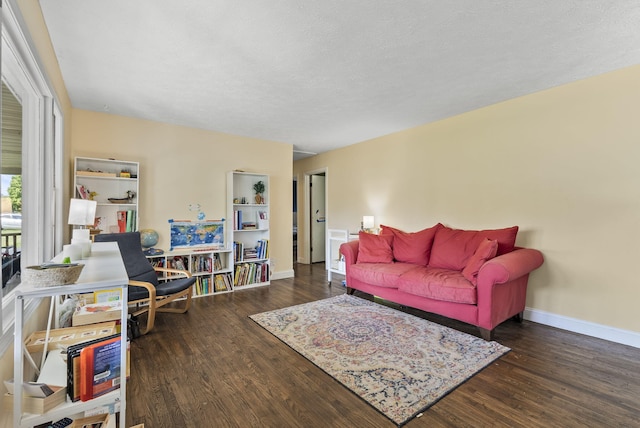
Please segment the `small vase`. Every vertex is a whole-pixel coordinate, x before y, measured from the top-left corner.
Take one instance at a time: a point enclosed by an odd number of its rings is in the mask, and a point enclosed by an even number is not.
[[[256,204],[261,204],[263,201],[262,195],[258,194],[256,194],[255,197]]]

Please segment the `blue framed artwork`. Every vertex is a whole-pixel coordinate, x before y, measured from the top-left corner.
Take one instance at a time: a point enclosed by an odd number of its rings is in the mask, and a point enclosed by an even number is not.
[[[224,239],[224,218],[223,220],[205,221],[179,221],[169,220],[170,226],[170,251],[181,248],[203,248],[224,249],[225,244]]]

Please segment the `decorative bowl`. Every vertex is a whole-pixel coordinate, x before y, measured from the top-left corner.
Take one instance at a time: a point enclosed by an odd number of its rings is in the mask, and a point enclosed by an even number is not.
[[[22,271],[22,282],[32,285],[37,288],[44,287],[48,287],[66,285],[75,283],[78,279],[85,264],[73,264],[66,266],[55,264],[50,265],[44,264],[45,265],[29,266]]]
[[[109,202],[116,204],[123,204],[130,203],[131,201],[131,199],[127,198],[108,198]]]

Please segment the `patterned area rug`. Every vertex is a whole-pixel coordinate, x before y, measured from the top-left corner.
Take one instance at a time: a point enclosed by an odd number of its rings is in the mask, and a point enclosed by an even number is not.
[[[345,294],[331,298],[249,316],[256,322],[362,398],[398,425],[403,425],[476,373],[507,352],[509,348],[428,321],[367,300]]]

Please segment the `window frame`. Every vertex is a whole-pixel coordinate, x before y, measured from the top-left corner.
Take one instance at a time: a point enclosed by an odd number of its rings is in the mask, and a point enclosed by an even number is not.
[[[2,62],[0,69],[3,81],[19,96],[23,109],[23,188],[28,189],[23,194],[23,236],[22,267],[43,262],[52,258],[62,246],[63,232],[62,209],[63,191],[63,115],[51,86],[43,70],[29,35],[15,0],[6,0],[0,4],[1,48]],[[13,343],[15,300],[15,291],[10,291],[0,302],[0,355],[4,354]],[[25,306],[25,320],[29,319],[39,306],[39,300],[29,300]]]

